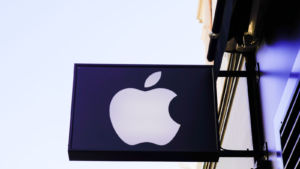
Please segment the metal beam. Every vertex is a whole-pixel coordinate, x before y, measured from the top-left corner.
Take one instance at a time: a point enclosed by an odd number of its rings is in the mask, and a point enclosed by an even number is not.
[[[260,102],[259,89],[256,77],[252,76],[248,76],[247,78],[248,96],[250,113],[251,127],[252,136],[253,148],[254,151],[262,151],[264,148],[264,136],[262,124],[262,115]],[[246,71],[250,73],[251,74],[255,73],[256,69],[255,53],[251,53],[247,53],[248,57],[246,57]],[[258,157],[254,157],[254,160],[259,163],[259,162],[263,159]]]
[[[224,151],[220,151],[220,157],[234,157],[243,158],[248,157],[261,158],[265,156],[266,152],[264,151],[257,151],[249,150],[243,151],[237,150],[239,151],[235,150],[222,150]]]
[[[218,77],[247,77],[249,74],[247,71],[219,71]]]
[[[259,76],[260,72],[258,71],[251,71],[253,72],[245,71],[219,71],[218,77],[250,77],[248,76],[253,77]]]

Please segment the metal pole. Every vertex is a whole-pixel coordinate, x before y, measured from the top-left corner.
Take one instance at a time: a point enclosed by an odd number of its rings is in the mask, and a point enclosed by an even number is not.
[[[243,151],[237,150],[239,151],[235,150],[223,150],[225,151],[220,151],[220,157],[237,157],[242,158],[249,157],[260,158],[264,157],[266,152],[264,151],[253,151],[249,150]]]
[[[256,78],[255,76],[247,76],[247,80],[248,94],[250,113],[251,127],[252,136],[253,148],[254,151],[263,151],[264,142],[262,122],[262,116],[260,104],[259,90]],[[246,71],[250,73],[251,74],[255,74],[256,61],[255,60],[255,53],[251,52],[252,53],[244,53],[243,55],[247,56],[246,59]],[[258,157],[254,157],[255,162],[259,161],[263,158]]]

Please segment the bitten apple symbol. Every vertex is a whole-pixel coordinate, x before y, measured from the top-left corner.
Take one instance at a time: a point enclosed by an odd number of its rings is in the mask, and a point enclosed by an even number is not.
[[[170,116],[169,111],[169,105],[171,101],[176,95],[173,91],[163,88],[158,88],[148,91],[142,91],[137,89],[131,88],[126,88],[116,93],[112,99],[110,105],[110,117],[113,127],[120,139],[129,145],[134,145],[147,142],[162,146],[168,144],[175,136],[179,130],[180,124],[176,123]],[[145,83],[144,87],[147,88],[152,86],[156,84],[159,80],[161,76],[161,72],[155,72],[148,77]]]

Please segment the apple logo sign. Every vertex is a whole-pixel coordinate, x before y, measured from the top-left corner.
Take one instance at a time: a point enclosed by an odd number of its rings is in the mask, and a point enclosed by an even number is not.
[[[180,124],[176,123],[170,116],[169,111],[169,105],[172,99],[177,96],[174,92],[168,89],[162,88],[158,88],[147,91],[142,91],[137,89],[131,88],[126,88],[121,90],[115,94],[111,101],[109,110],[110,112],[110,118],[113,127],[120,139],[129,145],[134,145],[147,142],[162,146],[168,144],[175,136],[179,130]],[[153,73],[149,76],[145,82],[144,87],[146,88],[150,87],[154,85],[160,80],[161,76],[161,71]]]

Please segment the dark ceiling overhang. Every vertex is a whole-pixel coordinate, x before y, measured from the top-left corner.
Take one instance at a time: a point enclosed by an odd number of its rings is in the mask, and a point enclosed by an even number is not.
[[[215,35],[215,37],[211,36],[211,38],[207,55],[207,61],[214,61],[214,75],[215,79],[217,79],[221,64],[223,55],[226,49],[236,45],[238,43],[242,43],[243,39],[244,32],[248,31],[249,22],[250,18],[252,3],[253,0],[218,0],[215,13],[215,16],[213,24],[212,31],[211,35]],[[228,43],[229,39],[231,42]]]

